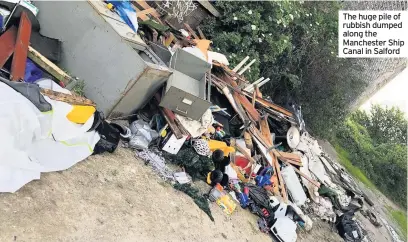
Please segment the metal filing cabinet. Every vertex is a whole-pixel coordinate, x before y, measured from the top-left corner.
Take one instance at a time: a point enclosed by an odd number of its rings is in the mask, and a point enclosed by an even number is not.
[[[182,49],[178,49],[171,58],[170,65],[171,68],[181,72],[197,80],[203,80],[205,76],[205,73],[211,70],[211,64],[204,60],[203,60],[196,56]]]
[[[167,108],[179,114],[190,118],[194,120],[200,120],[202,116],[205,112],[212,104],[204,99],[205,95],[205,82],[196,80],[178,71],[174,70],[167,82],[166,91],[164,97],[161,102],[160,106]]]

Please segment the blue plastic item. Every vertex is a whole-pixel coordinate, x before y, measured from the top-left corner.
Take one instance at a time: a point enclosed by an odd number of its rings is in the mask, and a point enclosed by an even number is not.
[[[256,181],[257,186],[262,187],[266,185],[270,185],[272,184],[270,180],[271,176],[268,174],[267,174],[263,176],[259,175],[255,178],[255,183]]]
[[[237,193],[239,192],[235,193],[239,196],[237,196],[239,203],[240,201],[240,204],[242,208],[246,208],[248,206],[249,200],[248,196],[244,193]]]
[[[126,0],[122,1],[106,1],[107,3],[111,3],[114,7],[114,8],[119,15],[132,30],[136,33],[138,28],[137,17],[136,12],[132,7],[130,1]]]
[[[27,57],[26,63],[25,74],[24,78],[24,82],[29,83],[33,83],[39,79],[43,77],[43,71],[39,68],[38,68],[36,64],[29,59]]]

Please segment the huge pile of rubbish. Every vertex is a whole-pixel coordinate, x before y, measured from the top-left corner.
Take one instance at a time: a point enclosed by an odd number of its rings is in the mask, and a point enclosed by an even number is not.
[[[238,205],[259,216],[258,224],[260,231],[270,234],[280,241],[296,241],[298,227],[311,231],[313,225],[311,216],[320,218],[336,225],[341,236],[348,241],[362,241],[365,235],[363,229],[353,218],[354,212],[363,208],[364,201],[372,204],[348,174],[325,154],[317,142],[307,131],[300,107],[295,104],[288,108],[277,105],[269,98],[262,95],[260,87],[270,79],[261,78],[254,83],[249,83],[243,75],[255,61],[245,65],[249,58],[245,58],[239,65],[230,70],[227,56],[211,50],[211,42],[200,32],[199,38],[187,24],[187,30],[179,30],[178,41],[168,28],[156,22],[137,24],[136,12],[115,3],[105,6],[110,9],[116,8],[132,29],[142,31],[145,39],[152,41],[151,48],[162,61],[164,66],[171,68],[173,74],[144,107],[127,116],[128,124],[107,122],[92,101],[74,94],[65,88],[73,79],[50,61],[58,62],[53,54],[58,52],[35,50],[41,47],[30,46],[30,36],[38,35],[38,28],[32,28],[36,13],[18,4],[2,11],[13,15],[15,8],[24,8],[18,16],[10,15],[10,22],[5,22],[0,37],[0,98],[3,104],[0,127],[2,135],[0,158],[0,192],[14,192],[30,181],[40,177],[40,173],[66,169],[92,154],[114,152],[121,138],[126,146],[135,150],[136,156],[150,164],[160,177],[174,184],[176,189],[186,192],[213,220],[207,201],[215,202],[227,215],[234,213]],[[193,180],[204,180],[210,187],[204,199],[193,186]],[[162,41],[158,41],[156,31],[149,35],[148,30],[159,30]],[[56,47],[60,48],[58,40],[46,39]]]

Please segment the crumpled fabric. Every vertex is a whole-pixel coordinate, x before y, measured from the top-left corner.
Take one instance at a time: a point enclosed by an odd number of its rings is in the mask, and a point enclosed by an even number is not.
[[[22,95],[34,104],[36,108],[37,108],[42,112],[47,112],[52,110],[52,107],[50,103],[46,101],[42,94],[40,92],[40,87],[36,84],[21,82],[14,82],[1,79],[0,79],[3,83],[9,86]]]
[[[135,152],[136,156],[142,159],[147,163],[151,165],[153,169],[163,180],[168,181],[174,181],[175,179],[173,175],[173,171],[167,166],[164,158],[158,154],[152,151],[145,149],[146,150],[137,151]]]
[[[43,72],[34,62],[27,58],[26,61],[26,67],[25,71],[24,82],[29,83],[33,83],[39,79],[43,77]]]
[[[195,138],[200,136],[205,133],[208,129],[208,127],[212,125],[214,121],[214,119],[212,113],[210,109],[208,109],[203,115],[200,121],[193,120],[187,117],[186,117],[176,114],[176,117],[185,129],[188,131],[192,138]]]

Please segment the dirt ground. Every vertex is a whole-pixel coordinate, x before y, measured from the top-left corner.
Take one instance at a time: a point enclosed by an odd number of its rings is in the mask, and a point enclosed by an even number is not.
[[[135,158],[132,151],[124,148],[118,148],[114,154],[92,156],[66,171],[49,173],[43,175],[40,180],[31,182],[13,194],[0,194],[0,241],[273,241],[270,237],[260,232],[256,224],[256,217],[246,210],[240,209],[230,217],[226,216],[216,205],[211,204],[211,209],[216,222],[213,222],[201,211],[187,195],[177,191],[163,181],[147,166],[141,161]],[[318,220],[310,233],[302,232],[298,234],[298,241],[342,241],[336,233],[331,232],[329,224]]]
[[[41,179],[28,184],[13,194],[0,194],[0,241],[272,241],[272,238],[260,232],[256,223],[257,218],[248,211],[238,207],[236,212],[231,216],[227,216],[214,204],[209,204],[216,222],[212,222],[195,204],[190,197],[174,189],[168,184],[164,182],[142,161],[136,158],[131,150],[119,147],[114,154],[107,154],[92,156],[66,171],[49,173],[42,175]],[[321,241],[343,241],[329,223],[315,219],[312,231],[308,232],[298,229],[298,241],[312,242]],[[360,215],[359,218],[365,226],[372,241],[392,241],[385,227],[377,229],[366,219]]]

